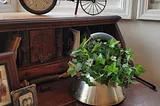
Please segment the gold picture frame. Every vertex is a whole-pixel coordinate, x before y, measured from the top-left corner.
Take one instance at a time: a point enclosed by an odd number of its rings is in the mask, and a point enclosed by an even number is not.
[[[0,106],[12,106],[12,102],[10,92],[13,90],[18,89],[20,84],[19,83],[19,82],[16,66],[14,55],[14,53],[12,52],[7,52],[5,53],[0,53]]]
[[[13,106],[38,106],[37,94],[36,90],[36,86],[37,85],[33,84],[32,85],[22,88],[19,89],[11,92],[11,94],[13,102]]]

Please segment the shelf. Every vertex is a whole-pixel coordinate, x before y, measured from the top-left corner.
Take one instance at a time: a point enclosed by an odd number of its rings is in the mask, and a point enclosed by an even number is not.
[[[62,106],[75,102],[76,100],[70,95],[69,90],[70,89],[68,89],[73,79],[74,78],[70,78],[66,79],[62,79],[57,81],[55,81],[51,83],[52,89],[52,91],[40,92],[39,90],[41,86],[48,86],[48,84],[47,83],[42,85],[37,86],[38,96],[38,104],[39,102],[38,106]]]

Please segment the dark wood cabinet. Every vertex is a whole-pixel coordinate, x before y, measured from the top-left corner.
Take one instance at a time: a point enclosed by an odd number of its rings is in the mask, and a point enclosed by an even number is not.
[[[120,40],[123,47],[125,48],[125,43],[118,27],[117,23],[121,18],[118,16],[96,16],[80,17],[76,16],[70,17],[60,17],[56,16],[58,17],[42,18],[31,18],[27,19],[23,18],[19,19],[14,19],[0,20],[0,51],[2,52],[6,52],[5,49],[5,43],[9,37],[13,35],[17,35],[21,37],[22,38],[19,47],[17,51],[17,69],[20,81],[27,80],[31,80],[36,78],[40,78],[47,75],[52,75],[61,73],[66,71],[68,67],[67,62],[71,59],[68,52],[72,49],[73,43],[74,42],[70,30],[69,32],[70,28],[72,28],[80,31],[81,35],[85,35],[84,34],[88,35],[95,32],[105,32],[110,34],[118,40]],[[45,94],[46,100],[47,100],[52,98],[47,97],[46,92]],[[46,106],[50,106],[52,105],[48,105],[44,103],[42,103]],[[42,95],[43,97],[43,93],[39,93],[38,95]],[[59,87],[63,87],[65,86],[61,86]],[[63,94],[59,95],[63,96]],[[56,86],[55,83],[54,86]],[[40,102],[42,102],[41,99]]]
[[[110,34],[116,38],[116,39],[121,41],[123,47],[125,46],[124,41],[119,30],[117,23],[121,18],[118,16],[106,16],[84,17],[78,17],[74,16],[76,17],[60,17],[30,19],[20,19],[0,20],[0,39],[1,45],[5,45],[6,44],[1,44],[7,40],[12,35],[17,35],[21,37],[22,37],[19,47],[17,51],[17,64],[19,77],[20,81],[24,80],[25,79],[29,80],[46,75],[48,75],[60,73],[66,71],[68,67],[67,68],[67,63],[70,58],[68,52],[72,47],[73,39],[71,38],[72,36],[70,32],[70,28],[76,29],[80,31],[81,35],[88,34],[88,35],[95,32],[105,32]],[[0,51],[5,52],[3,49]]]

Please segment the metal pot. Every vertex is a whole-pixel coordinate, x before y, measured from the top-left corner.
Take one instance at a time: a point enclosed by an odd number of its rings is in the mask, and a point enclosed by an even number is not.
[[[114,105],[118,104],[123,101],[125,97],[123,91],[122,87],[121,87],[110,82],[109,82],[108,86],[107,86],[103,84],[99,84],[99,83],[94,81],[94,79],[90,79],[97,85],[95,86],[90,86],[83,81],[79,79],[81,78],[76,78],[78,79],[75,79],[72,83],[70,87],[71,94],[74,98],[83,103],[90,105],[107,106]]]

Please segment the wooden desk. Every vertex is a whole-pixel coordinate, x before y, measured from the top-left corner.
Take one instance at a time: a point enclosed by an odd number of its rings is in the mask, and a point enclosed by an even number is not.
[[[38,90],[38,98],[39,106],[88,106],[83,104],[82,104],[76,101],[69,93],[69,88],[70,84],[73,79],[74,78],[67,78],[69,79],[64,79],[51,83],[52,87],[52,91],[43,92],[39,92]],[[156,92],[152,90],[144,85],[140,83],[139,84],[133,85],[130,86],[132,87],[125,89],[126,99],[120,104],[117,106],[160,106],[160,92]],[[36,88],[39,89],[39,88],[40,87]]]

